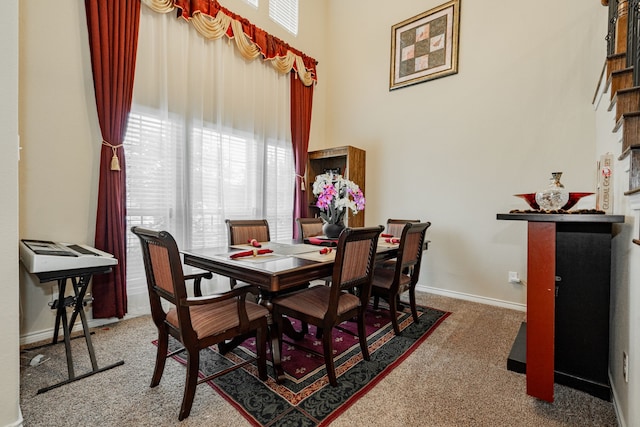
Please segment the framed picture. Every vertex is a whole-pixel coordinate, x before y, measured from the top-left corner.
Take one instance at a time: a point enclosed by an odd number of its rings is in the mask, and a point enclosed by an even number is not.
[[[460,7],[460,0],[452,0],[444,4],[392,26],[391,33],[391,56],[390,89],[391,90],[458,73],[458,54]]]

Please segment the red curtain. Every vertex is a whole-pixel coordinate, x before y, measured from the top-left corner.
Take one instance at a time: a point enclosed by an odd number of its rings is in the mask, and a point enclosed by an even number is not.
[[[291,124],[292,140],[294,155],[296,179],[294,203],[294,215],[293,234],[294,238],[298,238],[298,229],[295,222],[295,218],[307,216],[307,196],[304,190],[304,176],[307,163],[311,118],[313,94],[313,89],[314,85],[306,86],[298,79],[296,72],[290,73],[291,87]]]
[[[127,311],[126,278],[126,223],[125,160],[122,145],[126,130],[128,116],[131,106],[140,13],[140,0],[85,0],[87,21],[97,112],[102,135],[95,243],[96,248],[112,254],[118,259],[118,264],[110,274],[94,276],[93,281],[93,318],[123,317]]]

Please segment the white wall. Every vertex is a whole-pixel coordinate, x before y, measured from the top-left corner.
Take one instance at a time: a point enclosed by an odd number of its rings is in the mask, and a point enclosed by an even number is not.
[[[612,153],[614,158],[614,209],[617,213],[625,215],[625,222],[623,226],[617,227],[618,233],[613,240],[613,249],[611,305],[610,368],[611,382],[621,426],[634,426],[640,418],[640,409],[637,404],[631,404],[640,400],[640,371],[634,367],[640,366],[640,309],[640,292],[635,284],[640,282],[640,246],[633,244],[632,239],[639,237],[638,224],[638,211],[640,207],[640,196],[625,196],[624,192],[629,190],[629,168],[630,156],[618,161],[621,150],[621,139],[622,129],[612,133],[615,122],[616,108],[609,109],[611,105],[611,90],[604,91],[608,86],[603,82],[595,99],[597,143],[596,152],[598,156],[605,153]],[[625,382],[623,375],[623,351],[629,356],[629,383]]]
[[[0,158],[0,198],[2,205],[0,212],[0,269],[2,280],[2,297],[0,301],[0,340],[3,348],[0,352],[0,376],[2,383],[0,390],[0,426],[20,425],[22,419],[19,406],[19,331],[17,321],[19,309],[18,257],[17,253],[18,233],[18,56],[18,0],[10,0],[4,3],[5,8],[0,16],[0,55],[2,62],[0,69],[0,143],[3,149]]]

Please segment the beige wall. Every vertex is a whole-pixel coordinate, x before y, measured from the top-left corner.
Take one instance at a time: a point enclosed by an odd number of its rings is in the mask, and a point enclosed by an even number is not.
[[[5,426],[20,425],[21,419],[19,404],[19,332],[17,319],[19,315],[18,270],[17,244],[18,238],[18,106],[18,0],[11,0],[3,5],[7,8],[0,16],[0,55],[2,62],[0,69],[0,143],[3,149],[0,158],[0,197],[2,204],[0,211],[0,268],[3,292],[0,301],[0,338],[2,349],[0,353],[0,377],[2,381],[0,388],[0,425]]]
[[[21,114],[20,128],[23,150],[23,160],[20,166],[20,238],[27,238],[92,244],[94,239],[97,195],[97,173],[101,138],[96,113],[84,4],[75,0],[63,0],[56,2],[43,2],[36,0],[20,1],[21,30],[20,34],[21,72],[20,84]],[[305,2],[300,22],[300,35],[296,38],[269,19],[266,6],[257,10],[242,0],[224,1],[224,6],[318,60],[324,57],[324,38],[316,35],[323,34],[325,26],[325,2]],[[56,314],[46,305],[56,297],[57,288],[54,282],[41,284],[21,268],[20,275],[21,314],[20,319],[20,333],[24,342],[50,337]],[[312,131],[314,140],[323,139],[326,84],[321,83],[315,93],[314,105],[316,109]],[[321,62],[319,73],[323,79]]]
[[[562,182],[571,191],[592,191],[594,187],[594,114],[591,101],[605,56],[606,9],[595,1],[576,0],[560,2],[549,0],[537,2],[463,1],[461,8],[459,74],[389,92],[391,26],[440,4],[440,0],[395,2],[391,9],[388,2],[376,0],[365,2],[331,1],[328,19],[332,27],[350,30],[331,32],[327,44],[332,47],[327,74],[329,79],[326,145],[351,144],[367,150],[367,224],[382,224],[390,217],[415,217],[431,221],[429,250],[420,284],[496,303],[525,304],[526,287],[508,284],[508,271],[517,271],[526,280],[526,223],[497,221],[495,214],[528,206],[512,194],[532,192],[545,187],[552,171],[564,171]]]
[[[526,225],[496,220],[496,213],[527,207],[512,194],[535,191],[545,186],[552,171],[564,171],[563,182],[570,191],[594,191],[595,158],[601,153],[596,145],[595,113],[591,103],[605,56],[607,10],[597,1],[580,0],[524,2],[463,0],[458,74],[389,92],[390,26],[444,2],[437,0],[406,0],[392,4],[378,0],[322,1],[301,0],[300,35],[295,38],[268,19],[265,0],[257,11],[242,0],[226,0],[223,5],[318,60],[319,83],[315,91],[310,149],[351,144],[367,151],[367,225],[382,224],[389,217],[419,217],[433,223],[420,286],[434,292],[523,309],[526,303],[526,287],[507,283],[507,271],[518,271],[526,282]],[[72,0],[53,2],[20,1],[20,131],[23,150],[20,166],[20,237],[92,243],[94,234],[99,136],[94,100],[83,3]],[[50,334],[54,315],[46,304],[54,298],[52,284],[40,285],[23,273],[20,282],[21,301],[20,332],[23,341]],[[578,207],[594,207],[593,197],[582,202]]]

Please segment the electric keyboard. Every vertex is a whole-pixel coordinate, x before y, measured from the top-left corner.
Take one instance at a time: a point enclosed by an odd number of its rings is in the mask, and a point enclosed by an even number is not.
[[[119,262],[110,254],[91,247],[86,245],[52,242],[52,241],[21,239],[19,247],[19,256],[21,261],[29,273],[37,273],[53,271],[67,270],[115,265]]]

